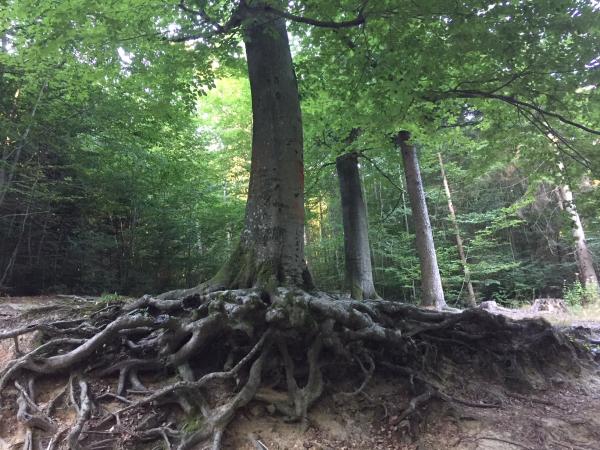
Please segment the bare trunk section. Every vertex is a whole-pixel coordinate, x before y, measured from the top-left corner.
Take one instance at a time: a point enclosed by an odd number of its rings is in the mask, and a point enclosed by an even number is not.
[[[454,228],[456,241],[459,255],[463,268],[468,294],[466,304],[470,307],[476,307],[476,300],[474,290],[470,278],[470,274],[464,249],[459,227],[456,218],[455,210],[453,205],[451,193],[444,166],[442,155],[438,151],[438,155],[445,192],[447,199],[450,218]]]
[[[312,287],[304,256],[304,182],[302,125],[297,83],[293,68],[285,20],[268,14],[256,18],[243,29],[252,99],[253,121],[253,135],[250,180],[244,227],[239,246],[230,259],[211,282],[213,286],[233,287],[270,286],[284,285]]]
[[[49,83],[46,80],[42,85],[30,115],[30,121],[25,130],[19,139],[14,150],[10,149],[10,140],[7,136],[3,145],[2,158],[3,163],[1,166],[8,165],[8,171],[4,168],[0,168],[0,206],[4,201],[5,197],[8,192],[11,183],[17,171],[22,151],[27,142],[27,139],[34,123],[35,116],[42,99],[44,93]],[[15,102],[18,95],[18,89],[15,98]],[[11,157],[12,161],[8,164]]]
[[[361,186],[356,153],[349,153],[336,158],[336,166],[340,187],[344,237],[346,281],[350,289],[352,298],[359,300],[378,298],[373,282],[372,267],[368,233],[368,224],[366,208]]]
[[[403,160],[408,192],[415,226],[416,246],[420,261],[422,292],[421,305],[427,307],[435,307],[442,310],[446,305],[437,260],[433,238],[417,156],[414,146],[409,143],[410,133],[402,131],[395,137],[395,144],[400,147]]]
[[[559,187],[559,192],[560,200],[564,208],[568,213],[572,222],[572,233],[575,240],[575,252],[577,263],[579,270],[579,277],[584,286],[589,287],[595,287],[598,291],[598,281],[593,262],[593,257],[588,247],[582,223],[574,202],[572,192],[567,184]]]
[[[596,293],[596,297],[600,294],[597,276],[594,268],[593,257],[588,247],[581,219],[577,211],[572,192],[567,182],[565,171],[565,166],[560,157],[558,143],[555,151],[558,157],[558,162],[557,162],[561,184],[558,188],[559,205],[567,211],[572,222],[572,233],[575,240],[575,256],[579,271],[579,278],[582,284]],[[597,300],[595,298],[587,300]]]

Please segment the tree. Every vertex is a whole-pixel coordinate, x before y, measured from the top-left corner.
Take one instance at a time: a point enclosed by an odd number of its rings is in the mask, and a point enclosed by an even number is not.
[[[219,24],[209,17],[205,9],[194,10],[185,6],[183,0],[180,5],[184,11],[195,16],[221,34],[228,33],[241,26],[244,39],[252,99],[253,122],[251,170],[244,225],[239,245],[229,260],[212,279],[197,289],[245,288],[252,287],[272,288],[276,286],[296,286],[310,289],[314,285],[307,267],[304,254],[304,182],[303,133],[297,82],[292,62],[285,19],[317,26],[337,28],[359,25],[365,21],[361,11],[355,20],[344,22],[326,22],[304,18],[273,7],[268,1],[247,2],[243,0],[237,4],[226,24]],[[196,39],[200,35],[184,36],[172,40],[181,41]]]
[[[238,250],[211,283],[217,282],[222,287],[240,287],[289,285],[308,287],[312,286],[304,256],[304,182],[302,125],[296,78],[293,68],[284,18],[266,14],[255,18],[253,23],[244,29],[244,34],[253,106],[253,134],[250,184],[245,216],[245,223]]]
[[[455,209],[453,205],[451,193],[448,181],[446,175],[443,161],[441,153],[438,152],[440,167],[445,192],[447,199],[450,219],[454,228],[457,247],[460,259],[463,266],[465,277],[465,281],[468,290],[467,305],[471,307],[476,306],[475,294],[473,288],[470,277],[470,272],[468,267],[462,239],[460,235],[460,231],[456,217]]]
[[[567,211],[572,222],[572,232],[575,243],[575,252],[577,264],[579,271],[579,277],[583,285],[593,291],[598,291],[598,281],[594,267],[594,262],[593,257],[588,247],[581,219],[577,211],[572,192],[569,186],[565,184],[558,188],[559,196],[562,207]]]
[[[557,160],[559,184],[557,188],[557,192],[559,207],[568,213],[571,224],[572,235],[575,242],[575,259],[577,264],[580,283],[595,297],[587,300],[596,300],[600,293],[597,275],[594,266],[594,258],[588,246],[582,221],[577,209],[572,191],[567,181],[567,177],[565,164],[561,156],[560,150],[564,145],[560,136],[552,135],[548,136],[554,145]]]
[[[346,273],[346,282],[350,289],[351,297],[358,300],[378,298],[373,282],[371,255],[368,233],[368,221],[365,202],[363,197],[362,186],[358,169],[358,153],[347,153],[336,158],[336,167],[339,181],[344,234],[345,263]]]
[[[406,187],[408,192],[415,225],[415,232],[416,246],[419,256],[421,271],[421,286],[422,292],[421,305],[441,309],[446,306],[437,259],[431,226],[416,151],[413,145],[409,143],[410,133],[401,130],[395,137],[394,142],[400,148],[403,161],[406,180]]]

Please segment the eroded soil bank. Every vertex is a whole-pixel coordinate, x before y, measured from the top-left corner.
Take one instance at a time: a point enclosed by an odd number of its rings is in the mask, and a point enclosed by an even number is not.
[[[395,376],[377,374],[357,395],[344,395],[359,389],[362,378],[349,376],[346,383],[325,386],[323,396],[310,408],[306,424],[288,423],[266,402],[254,400],[238,411],[223,438],[223,448],[232,449],[388,449],[596,449],[600,448],[600,381],[598,369],[593,365],[578,377],[546,379],[520,389],[488,382],[470,371],[466,363],[463,373],[442,374],[438,381],[448,387],[446,393],[464,402],[431,401],[419,408],[405,420],[402,415],[416,397],[409,384],[399,382]],[[62,316],[66,310],[84,308],[91,299],[64,297],[32,297],[0,299],[0,330],[12,329],[27,322]],[[600,325],[593,317],[570,316],[563,312],[533,312],[512,310],[500,310],[495,312],[515,318],[541,316],[563,327],[575,326],[570,332],[574,336],[597,336]],[[4,397],[0,406],[0,450],[21,448],[25,438],[24,429],[16,418],[16,407]],[[59,377],[49,377],[41,383],[38,404],[42,409],[64,386],[64,380]],[[15,356],[13,340],[0,341],[0,371]],[[115,380],[103,379],[90,383],[90,389],[96,397],[115,389]],[[75,414],[67,408],[58,407],[57,416],[66,426],[74,420]],[[134,444],[125,440],[119,442],[119,446],[137,448],[164,448],[164,443]],[[20,351],[27,351],[35,336],[27,335],[19,338]],[[117,401],[104,404],[108,410],[116,410],[122,406]],[[124,427],[142,417],[132,415],[124,418]],[[152,389],[153,379],[145,378],[142,382]]]

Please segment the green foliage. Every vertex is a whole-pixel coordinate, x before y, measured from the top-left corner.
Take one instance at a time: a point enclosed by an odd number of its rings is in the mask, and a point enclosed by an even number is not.
[[[568,305],[573,307],[580,306],[585,302],[585,289],[579,280],[577,280],[569,286],[565,286],[563,292],[563,296],[565,300]]]
[[[110,22],[113,5],[83,4],[70,9],[58,8],[36,25],[27,26],[29,45],[22,44],[20,32],[8,33],[15,52],[0,51],[0,131],[8,139],[1,149],[0,178],[14,165],[13,177],[7,185],[0,183],[0,286],[8,292],[72,291],[95,294],[107,290],[135,294],[193,285],[213,275],[231,250],[240,228],[247,178],[245,164],[233,159],[229,149],[236,147],[235,153],[245,156],[249,132],[238,125],[249,121],[248,88],[236,78],[230,78],[226,101],[218,88],[214,95],[199,95],[197,81],[205,88],[215,85],[210,79],[202,80],[212,69],[211,65],[196,65],[198,54],[162,42],[130,41],[125,54],[112,26],[127,23],[122,33],[138,26],[147,30],[153,23],[131,18],[149,11],[146,5],[129,3],[118,6],[127,12]],[[60,36],[54,34],[57,20],[91,20],[93,8],[103,9],[103,27],[66,29]],[[26,21],[29,10],[11,2],[11,9],[0,11],[0,21]],[[227,148],[215,148],[215,136],[236,120],[241,133],[220,134]],[[49,38],[56,47],[39,53]],[[217,108],[228,103],[230,109],[218,117]],[[76,42],[71,33],[81,33]]]
[[[573,187],[592,251],[600,255],[600,192],[595,181],[600,165],[596,140],[552,116],[520,109],[494,98],[459,96],[458,89],[518,99],[592,127],[600,121],[598,54],[600,43],[596,3],[587,1],[465,2],[379,0],[367,3],[368,26],[333,31],[291,23],[294,60],[301,93],[305,138],[307,261],[320,289],[343,290],[343,242],[337,180],[332,162],[337,155],[350,150],[364,152],[370,160],[360,159],[368,211],[376,288],[383,297],[414,301],[419,297],[420,274],[410,208],[403,192],[402,163],[388,136],[401,128],[412,131],[417,145],[447,300],[458,304],[465,295],[464,269],[458,259],[454,235],[441,185],[437,153],[443,154],[477,298],[507,302],[560,293],[563,280],[574,281],[575,266],[568,217],[558,207],[552,190],[566,179]],[[122,1],[118,2],[8,0],[0,10],[0,34],[5,38],[0,53],[0,174],[10,173],[14,164],[14,177],[0,188],[0,286],[10,292],[60,291],[143,293],[193,285],[212,276],[235,247],[241,227],[250,166],[251,102],[239,32],[174,44],[164,37],[207,31],[173,2]],[[294,12],[319,19],[342,20],[354,17],[356,2],[307,0],[289,3]],[[531,122],[531,115],[548,123],[565,138],[560,154]],[[205,1],[212,16],[225,23],[235,2]],[[352,128],[361,128],[362,135],[350,145],[344,141]],[[561,159],[567,165],[562,176],[556,168]]]
[[[572,284],[563,286],[563,297],[568,305],[574,307],[579,307],[588,304],[596,303],[599,299],[598,287],[592,284],[584,286],[579,280],[575,280]]]
[[[107,304],[105,305],[113,304],[125,301],[129,297],[118,295],[120,294],[114,293],[103,293],[98,299],[99,302]]]
[[[200,430],[203,427],[205,420],[201,413],[198,411],[191,413],[187,415],[183,421],[182,430],[189,433]]]

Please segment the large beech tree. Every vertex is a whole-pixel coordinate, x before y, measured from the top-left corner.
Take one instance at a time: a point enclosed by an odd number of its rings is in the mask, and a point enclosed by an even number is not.
[[[236,5],[227,21],[221,24],[210,17],[205,8],[193,9],[181,2],[180,7],[185,13],[190,14],[203,29],[198,33],[173,38],[174,41],[185,41],[231,33],[239,28],[244,40],[251,91],[253,117],[251,171],[244,225],[239,246],[219,272],[200,289],[259,287],[273,287],[282,285],[312,288],[312,280],[306,264],[304,253],[304,191],[303,132],[297,81],[292,61],[285,19],[328,28],[341,28],[357,26],[365,21],[362,8],[355,19],[344,22],[327,22],[298,16],[277,8],[279,2],[241,0]]]
[[[245,223],[239,247],[212,282],[227,287],[249,287],[257,285],[292,285],[312,287],[304,256],[304,181],[302,124],[297,83],[293,68],[286,28],[284,19],[268,13],[264,13],[251,18],[243,30],[251,89],[253,118],[251,169],[249,190],[245,216]]]

